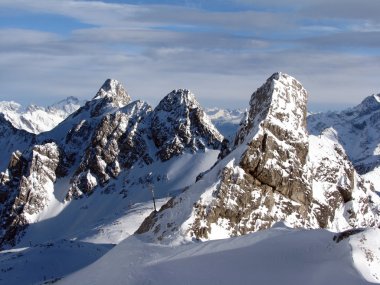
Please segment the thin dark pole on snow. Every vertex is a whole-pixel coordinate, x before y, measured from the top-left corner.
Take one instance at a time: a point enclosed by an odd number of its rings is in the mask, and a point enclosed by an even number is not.
[[[149,181],[149,186],[152,196],[153,203],[154,207],[154,211],[157,212],[155,198],[154,191],[153,182],[151,181]],[[152,179],[152,173],[150,172],[149,174],[149,178]]]

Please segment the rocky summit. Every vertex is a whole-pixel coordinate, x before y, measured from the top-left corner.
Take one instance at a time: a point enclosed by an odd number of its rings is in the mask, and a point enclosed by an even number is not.
[[[220,148],[223,137],[211,122],[202,108],[193,95],[189,90],[180,90],[174,90],[162,99],[153,112],[151,127],[153,140],[158,149],[158,156],[164,161],[169,159],[175,155],[182,153],[186,148],[194,152],[208,148]]]
[[[325,151],[331,150],[335,161],[317,157],[322,154],[316,148],[314,137],[309,138],[306,126],[307,110],[307,92],[297,80],[283,73],[275,73],[251,96],[249,115],[242,123],[237,135],[231,152],[220,161],[196,183],[179,196],[174,198],[157,213],[150,216],[136,233],[145,233],[153,239],[168,243],[177,240],[192,238],[203,240],[240,235],[268,228],[277,222],[284,221],[293,227],[315,228],[326,227],[335,230],[343,230],[348,228],[366,226],[379,226],[379,198],[368,183],[366,186],[348,161],[342,148],[337,142],[333,143],[326,138],[319,141]],[[313,144],[309,144],[310,138]]]

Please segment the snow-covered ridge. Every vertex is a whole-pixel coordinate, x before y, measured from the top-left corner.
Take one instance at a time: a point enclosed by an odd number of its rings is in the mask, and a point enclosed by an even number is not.
[[[201,240],[227,238],[265,229],[280,221],[284,221],[292,227],[317,228],[328,228],[336,231],[354,228],[379,226],[380,210],[380,200],[369,184],[364,183],[363,179],[354,170],[343,149],[336,140],[331,141],[328,133],[326,139],[309,138],[306,128],[306,118],[307,92],[297,80],[287,74],[275,73],[251,97],[249,114],[246,121],[242,123],[235,140],[235,147],[207,173],[200,177],[198,181],[182,194],[168,202],[159,213],[153,214],[143,223],[138,232],[153,240],[166,244],[177,244],[194,238]]]
[[[193,183],[198,175],[211,167],[217,159],[223,138],[213,125],[193,95],[188,90],[179,90],[164,97],[155,109],[140,100],[130,102],[131,98],[121,84],[115,80],[107,80],[99,90],[95,97],[68,117],[52,130],[35,136],[35,142],[22,152],[17,152],[6,171],[2,174],[3,178],[0,183],[0,193],[12,193],[12,195],[4,194],[2,209],[2,219],[6,222],[1,225],[0,245],[5,246],[12,246],[18,243],[25,230],[28,231],[41,221],[56,219],[69,226],[72,220],[62,221],[72,205],[78,205],[80,199],[86,200],[96,196],[100,202],[102,195],[110,195],[110,200],[126,199],[123,203],[111,209],[101,208],[106,212],[113,212],[126,205],[150,201],[150,193],[147,188],[148,183],[154,185],[158,199],[181,191]],[[67,215],[78,214],[78,208],[74,209]],[[91,211],[96,211],[96,204]],[[182,171],[187,173],[181,176]]]
[[[377,175],[380,171],[380,94],[366,97],[358,106],[338,112],[332,112],[313,114],[308,116],[308,127],[309,133],[317,136],[324,132],[327,128],[333,128],[340,143],[341,143],[354,166],[357,171],[375,184],[377,191],[380,191],[380,183]]]
[[[9,166],[0,176],[0,245],[11,250],[0,252],[1,278],[8,284],[34,284],[58,282],[65,284],[139,284],[143,283],[174,284],[232,283],[251,284],[252,280],[266,284],[288,283],[293,284],[367,284],[355,268],[370,282],[377,282],[379,253],[376,238],[378,230],[361,228],[378,227],[380,222],[380,199],[371,186],[354,169],[336,129],[329,126],[316,135],[308,134],[306,127],[307,92],[295,78],[283,73],[275,73],[251,95],[248,111],[240,122],[237,137],[227,144],[193,94],[187,89],[172,90],[154,109],[143,101],[132,101],[123,86],[115,80],[107,80],[93,98],[50,131],[37,135],[17,130],[0,115],[0,130],[0,143],[6,145],[11,152],[4,160]],[[376,124],[377,96],[364,104],[370,119],[364,124]],[[156,197],[157,212],[153,212],[152,194]],[[11,138],[25,143],[13,146]],[[119,244],[107,254],[111,244]],[[9,104],[7,108],[18,109],[17,105]],[[345,116],[364,113],[358,110]],[[330,233],[349,229],[341,234]],[[222,238],[231,238],[218,241],[208,241]],[[65,279],[71,272],[79,272]],[[62,261],[56,270],[57,260]],[[83,268],[98,259],[94,264]]]
[[[43,107],[34,105],[30,105],[25,108],[13,101],[0,101],[0,111],[8,121],[10,121],[15,128],[24,130],[31,133],[37,134],[51,130],[67,117],[81,107],[84,103],[84,102],[75,97],[71,96],[47,107]]]

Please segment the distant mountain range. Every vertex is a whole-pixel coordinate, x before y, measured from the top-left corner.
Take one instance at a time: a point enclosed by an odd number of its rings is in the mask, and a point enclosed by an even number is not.
[[[15,128],[22,129],[31,133],[37,134],[43,132],[51,130],[67,117],[82,106],[84,102],[74,97],[69,97],[48,107],[44,107],[33,105],[29,105],[28,107],[24,108],[18,103],[11,101],[0,101],[0,111],[4,116]]]
[[[379,171],[380,127],[380,96],[369,96],[358,106],[344,111],[314,114],[307,114],[308,93],[298,80],[284,73],[274,73],[250,98],[247,110],[203,109],[191,92],[185,89],[172,90],[154,107],[140,100],[133,101],[121,83],[112,79],[106,80],[92,100],[84,103],[73,97],[46,108],[33,106],[25,109],[13,102],[2,102],[0,121],[1,168],[0,181],[0,245],[3,250],[0,254],[1,281],[11,284],[37,284],[47,282],[67,284],[148,284],[211,283],[230,284],[234,282],[248,285],[256,275],[261,285],[282,280],[284,284],[303,283],[317,284],[326,283],[364,284],[380,281],[380,253],[377,239],[380,223]],[[306,264],[305,272],[296,268],[297,277],[289,269]],[[245,266],[249,259],[261,269],[255,273],[255,266]],[[272,266],[281,273],[277,279],[272,276]],[[194,277],[188,274],[190,268],[198,268]],[[201,270],[218,263],[217,269]],[[260,262],[271,266],[259,266]],[[36,264],[41,270],[34,270]]]

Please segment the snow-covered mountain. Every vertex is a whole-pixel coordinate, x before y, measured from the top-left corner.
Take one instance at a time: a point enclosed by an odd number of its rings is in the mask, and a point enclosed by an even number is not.
[[[306,128],[306,116],[307,92],[297,80],[285,74],[276,73],[251,96],[249,114],[246,121],[238,131],[232,151],[221,160],[185,192],[169,201],[158,213],[153,213],[141,226],[137,233],[143,233],[152,240],[167,243],[178,243],[195,238],[201,240],[225,238],[241,235],[268,228],[277,222],[284,221],[293,227],[314,228],[327,228],[337,231],[360,227],[380,226],[380,198],[372,189],[370,184],[365,184],[363,180],[356,172],[346,156],[344,150],[337,141],[325,136],[319,138],[309,137]]]
[[[24,108],[18,103],[11,101],[0,101],[0,111],[4,116],[15,128],[27,131],[28,132],[36,134],[51,130],[63,120],[82,106],[84,102],[74,97],[69,97],[67,98],[47,107],[43,107],[34,105],[29,105],[28,107]]]
[[[354,166],[357,172],[361,174],[375,185],[377,191],[380,191],[380,100],[380,94],[366,97],[358,106],[339,112],[332,112],[312,114],[308,118],[308,128],[310,133],[316,136],[328,132],[331,128],[335,130],[338,141],[341,143]]]
[[[47,282],[67,284],[141,284],[148,283],[167,284],[190,283],[251,284],[254,279],[259,283],[310,284],[332,283],[361,284],[380,281],[378,230],[380,223],[380,199],[372,185],[360,175],[361,171],[352,161],[350,151],[340,137],[339,129],[326,124],[322,132],[310,131],[318,126],[316,115],[307,116],[307,92],[300,82],[285,73],[275,73],[251,95],[247,113],[215,110],[206,113],[189,90],[182,89],[174,90],[164,97],[155,108],[142,101],[133,101],[120,82],[108,78],[93,98],[49,131],[35,135],[15,129],[6,119],[0,125],[8,135],[0,139],[8,147],[0,183],[0,207],[1,211],[0,244],[4,250],[0,252],[0,279],[8,284],[37,284]],[[230,122],[237,129],[236,136],[224,131],[229,143],[212,122]],[[12,139],[22,143],[10,146]],[[158,211],[153,210],[153,196]],[[379,123],[372,116],[373,125]]]
[[[165,96],[154,110],[147,103],[140,101],[130,102],[131,98],[120,83],[115,80],[107,80],[93,99],[80,108],[52,130],[41,134],[35,137],[35,143],[22,153],[18,153],[16,161],[9,164],[9,168],[4,172],[0,191],[5,194],[2,203],[2,230],[0,241],[3,247],[21,244],[27,245],[29,240],[42,242],[49,238],[68,237],[72,223],[72,216],[82,216],[84,206],[91,215],[83,218],[85,222],[77,224],[72,230],[72,234],[84,231],[83,236],[90,234],[90,229],[106,217],[113,223],[131,205],[152,200],[150,187],[154,187],[156,198],[165,198],[183,189],[193,183],[198,175],[212,166],[217,159],[223,138],[212,124],[192,94],[186,90],[177,90]],[[52,223],[60,224],[59,229],[51,231]],[[22,238],[34,232],[35,226],[39,229],[32,237]]]

